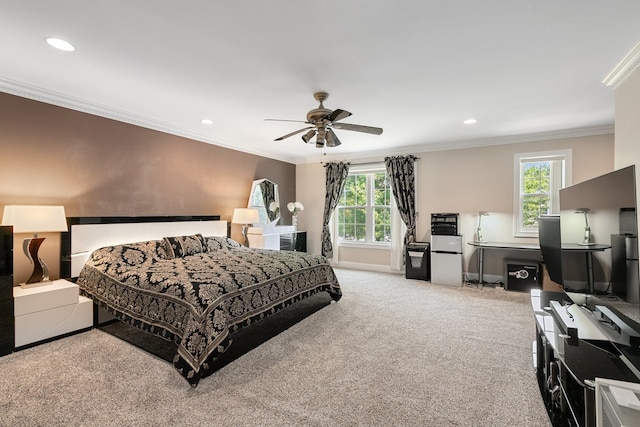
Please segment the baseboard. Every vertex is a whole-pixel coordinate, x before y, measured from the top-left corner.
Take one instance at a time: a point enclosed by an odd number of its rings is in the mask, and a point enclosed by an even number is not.
[[[501,275],[483,274],[483,282],[488,283],[494,283],[503,282],[504,284],[504,276]],[[469,272],[465,273],[465,277],[469,280],[474,280],[477,282],[479,275],[478,273],[467,273]]]
[[[400,271],[391,269],[391,267],[386,265],[370,264],[363,263],[347,262],[342,261],[331,265],[337,268],[341,268],[358,270],[362,270],[376,272],[380,272],[401,274],[405,274],[404,270]]]

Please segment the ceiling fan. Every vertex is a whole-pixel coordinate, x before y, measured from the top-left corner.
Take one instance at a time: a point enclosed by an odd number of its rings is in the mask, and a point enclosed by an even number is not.
[[[325,146],[330,147],[335,147],[342,144],[332,129],[337,129],[361,132],[378,135],[382,134],[382,128],[345,123],[339,121],[352,115],[350,112],[341,109],[331,110],[325,108],[323,103],[330,95],[326,92],[316,92],[313,97],[320,103],[319,107],[308,112],[306,121],[272,119],[264,119],[268,121],[288,121],[306,123],[312,126],[310,126],[300,129],[275,139],[275,141],[280,141],[308,130],[301,138],[305,143],[309,143],[315,136],[316,147],[321,148]]]

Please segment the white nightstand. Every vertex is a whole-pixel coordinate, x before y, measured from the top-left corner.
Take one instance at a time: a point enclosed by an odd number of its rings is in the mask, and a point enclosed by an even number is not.
[[[15,343],[16,348],[82,329],[91,327],[93,323],[93,305],[91,300],[79,295],[79,286],[66,280],[60,279],[45,285],[30,288],[14,287]]]

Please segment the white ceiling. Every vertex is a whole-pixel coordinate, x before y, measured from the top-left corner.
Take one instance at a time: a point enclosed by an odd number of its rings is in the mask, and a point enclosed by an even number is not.
[[[382,136],[335,130],[343,145],[326,151],[329,157],[355,158],[533,139],[540,136],[611,133],[614,116],[613,89],[601,82],[640,40],[640,0],[458,0],[446,1],[282,0],[190,1],[80,0],[0,0],[0,90],[244,151],[296,163],[319,160],[322,152],[312,144],[305,145],[298,135],[276,143],[273,139],[304,126],[300,123],[263,121],[267,118],[305,120],[307,111],[318,106],[312,95],[321,90],[331,93],[324,106],[330,109],[342,108],[353,113],[345,122],[385,128]],[[54,50],[43,41],[46,36],[60,37],[76,45],[75,53]],[[463,119],[477,118],[477,125],[463,125]],[[201,118],[212,118],[213,126],[200,124]]]

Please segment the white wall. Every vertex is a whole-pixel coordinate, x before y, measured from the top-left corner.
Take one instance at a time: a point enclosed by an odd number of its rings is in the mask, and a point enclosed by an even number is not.
[[[615,164],[616,169],[631,165],[636,165],[636,200],[640,202],[640,169],[638,169],[640,162],[640,121],[639,117],[640,105],[640,68],[636,66],[634,70],[622,81],[615,88]],[[638,217],[638,230],[640,230],[640,214]]]
[[[616,87],[614,92],[615,96],[615,168],[618,169],[627,166],[639,163],[640,159],[640,68],[636,68],[631,74]],[[636,178],[640,175],[636,170]]]
[[[457,212],[461,214],[461,231],[468,242],[473,239],[477,221],[477,211],[482,210],[491,212],[490,216],[483,218],[483,231],[485,239],[496,241],[532,241],[513,238],[513,158],[515,153],[533,152],[563,149],[573,149],[573,184],[614,170],[614,135],[595,136],[492,146],[476,148],[413,153],[420,158],[416,163],[417,187],[417,209],[418,213],[417,234],[419,240],[430,241],[430,214],[434,212]],[[301,228],[308,231],[309,252],[320,253],[320,237],[325,189],[324,168],[320,163],[297,165],[296,174],[297,199],[305,203],[305,210],[300,217]],[[389,257],[382,251],[373,252],[365,250],[360,251],[358,256],[351,251],[339,251],[339,261],[344,262],[361,262],[376,267],[389,265]],[[490,275],[502,275],[504,257],[512,255],[508,253],[496,253],[485,260],[485,272]],[[472,247],[465,245],[465,264],[471,273],[476,273],[477,265]]]

